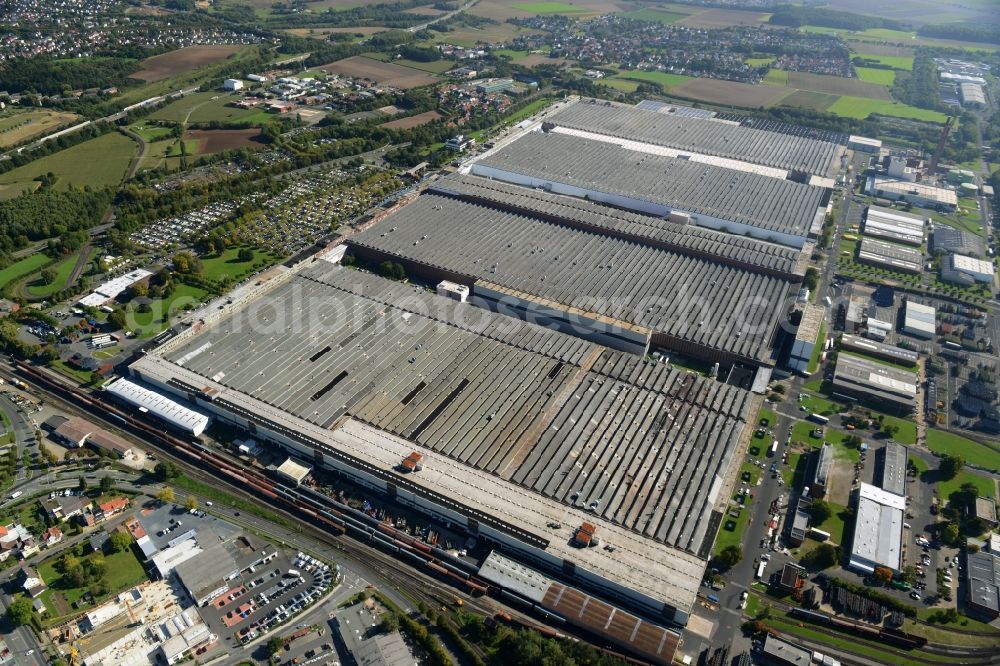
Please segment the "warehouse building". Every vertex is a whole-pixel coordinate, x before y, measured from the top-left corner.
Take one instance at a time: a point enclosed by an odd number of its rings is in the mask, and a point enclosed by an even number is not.
[[[105,386],[104,390],[118,399],[135,407],[141,412],[148,413],[163,421],[176,430],[197,437],[203,433],[209,422],[208,416],[191,409],[146,387],[123,378],[115,381]]]
[[[808,497],[822,499],[830,492],[830,484],[834,461],[832,444],[824,443],[825,444],[810,455],[807,477],[809,481],[808,488]]]
[[[826,314],[826,308],[812,304],[807,303],[802,312],[801,318],[791,350],[787,366],[792,370],[807,375],[812,357],[817,348],[822,346],[826,341],[818,339]]]
[[[912,336],[924,339],[932,339],[936,332],[936,311],[934,307],[922,304],[912,300],[907,300],[905,304],[904,318],[902,332]]]
[[[881,140],[855,135],[851,135],[848,140],[848,148],[856,151],[877,154],[881,153],[882,144]]]
[[[682,158],[634,151],[612,143],[555,132],[528,132],[513,142],[487,155],[471,165],[471,174],[599,202],[664,219],[674,212],[687,216],[692,224],[799,248],[818,235],[826,212],[831,190],[759,174],[694,162]]]
[[[866,236],[881,238],[888,241],[919,247],[924,243],[924,220],[920,217],[877,206],[870,206],[866,209],[864,224],[862,230]]]
[[[761,399],[747,391],[437,295],[323,261],[314,261],[279,276],[226,308],[196,314],[205,324],[187,330],[131,364],[131,375],[265,441],[283,446],[290,455],[337,474],[503,548],[504,552],[584,589],[672,624],[684,624],[697,595],[709,553],[740,464],[734,452],[750,438],[747,420]],[[587,521],[613,549],[573,547],[572,534]],[[269,311],[280,323],[248,325],[247,313]],[[422,470],[403,471],[402,462],[419,454]]]
[[[971,286],[977,283],[993,284],[995,280],[995,266],[991,260],[986,260],[958,254],[951,254],[941,258],[941,279],[947,282],[967,286]]]
[[[695,162],[712,163],[737,169],[762,171],[748,165],[769,166],[777,177],[784,178],[791,172],[799,171],[822,177],[831,177],[839,167],[839,158],[846,152],[842,145],[809,137],[753,128],[725,120],[694,116],[688,113],[664,112],[649,108],[589,99],[583,99],[560,110],[545,120],[547,124],[581,132],[599,140],[602,136],[616,141],[666,148],[661,154],[685,157]]]
[[[132,285],[145,280],[153,275],[150,271],[143,269],[136,269],[103,283],[92,292],[79,300],[78,304],[82,306],[99,307],[116,298]]]
[[[881,472],[881,479],[880,486],[884,491],[905,497],[905,490],[907,459],[907,450],[902,444],[890,441],[876,453]]]
[[[912,248],[866,237],[862,238],[858,252],[858,261],[864,263],[878,266],[895,271],[916,274],[921,274],[923,256],[921,252]]]
[[[851,334],[845,334],[841,336],[840,346],[843,350],[855,352],[900,364],[911,366],[915,366],[920,355],[916,351],[867,339]]]
[[[919,207],[936,209],[944,211],[954,211],[958,203],[958,199],[955,191],[930,185],[892,178],[881,175],[873,175],[868,178],[866,185],[866,194],[896,201],[906,201]]]
[[[931,235],[930,250],[936,253],[952,253],[966,255],[980,255],[984,251],[981,237],[971,233],[941,224],[936,226]]]
[[[987,621],[992,621],[1000,616],[1000,555],[993,552],[968,553],[965,573],[965,582],[967,607],[970,613]]]
[[[771,635],[767,635],[765,640],[761,656],[764,663],[770,666],[808,666],[813,663],[813,653],[809,650]]]
[[[861,483],[859,488],[854,493],[857,504],[854,530],[849,559],[849,567],[863,574],[872,574],[876,567],[885,567],[897,573],[901,568],[901,549],[903,514],[905,510],[905,498],[901,495],[883,490],[871,484]]]
[[[651,346],[664,348],[710,362],[773,365],[771,345],[787,306],[786,301],[797,285],[792,281],[748,266],[788,261],[776,246],[744,238],[730,246],[727,235],[715,233],[714,245],[691,246],[708,240],[678,232],[671,250],[621,236],[621,231],[604,231],[596,213],[588,217],[560,196],[510,207],[480,195],[474,200],[456,198],[434,189],[349,240],[352,252],[374,266],[388,260],[402,262],[409,275],[435,283],[442,279],[472,285],[472,303],[618,349],[644,355]],[[587,228],[574,228],[564,223],[564,219],[595,218]],[[731,254],[742,254],[742,259],[727,260]]]
[[[975,83],[959,83],[959,90],[960,98],[963,106],[976,105],[981,105],[985,106],[986,102],[983,85]]]
[[[888,366],[878,362],[847,354],[839,354],[833,381],[833,388],[836,393],[858,399],[873,401],[908,412],[914,410],[918,383],[916,372]]]

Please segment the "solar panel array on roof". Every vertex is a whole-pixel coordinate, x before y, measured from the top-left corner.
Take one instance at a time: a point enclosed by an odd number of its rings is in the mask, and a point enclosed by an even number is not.
[[[783,313],[791,284],[787,279],[753,273],[740,268],[571,228],[532,217],[427,193],[349,241],[358,253],[368,248],[434,268],[493,283],[531,295],[648,328],[710,350],[717,350],[759,362],[768,356],[774,326]]]
[[[791,170],[802,170],[815,175],[828,176],[838,156],[844,152],[843,148],[832,142],[752,128],[686,113],[665,113],[661,110],[584,100],[566,107],[546,120],[554,124],[703,154],[729,158]]]
[[[765,231],[802,237],[807,235],[824,200],[825,189],[762,175],[694,162],[683,159],[633,151],[612,144],[559,133],[530,132],[472,165],[472,174],[500,177],[500,173],[507,172],[548,182],[560,183],[587,191],[603,193],[738,224],[743,224]]]

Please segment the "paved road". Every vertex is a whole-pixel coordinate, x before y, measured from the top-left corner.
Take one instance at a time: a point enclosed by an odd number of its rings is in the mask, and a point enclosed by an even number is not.
[[[17,473],[15,479],[15,485],[27,478],[30,472],[23,464],[22,457],[26,448],[36,450],[37,444],[34,436],[35,425],[29,416],[10,400],[6,392],[1,392],[0,397],[0,409],[6,417],[7,421],[11,424],[10,429],[15,435],[15,439],[18,460],[17,465]]]

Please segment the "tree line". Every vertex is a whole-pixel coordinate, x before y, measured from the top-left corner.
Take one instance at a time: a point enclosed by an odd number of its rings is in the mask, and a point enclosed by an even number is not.
[[[775,8],[773,13],[768,22],[772,24],[794,27],[800,27],[804,25],[810,25],[855,31],[877,28],[900,30],[905,29],[905,25],[895,20],[817,7],[797,6],[788,5]]]

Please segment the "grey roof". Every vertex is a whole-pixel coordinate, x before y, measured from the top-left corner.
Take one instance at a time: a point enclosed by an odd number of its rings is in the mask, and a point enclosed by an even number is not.
[[[908,247],[866,237],[862,237],[859,252],[859,259],[885,266],[894,270],[902,270],[912,272],[920,272],[922,265],[923,255],[919,250]]]
[[[829,477],[834,462],[832,444],[825,443],[815,454],[816,460],[814,471],[812,478],[814,482],[819,483],[825,487],[829,486]]]
[[[1000,557],[992,553],[978,552],[980,553],[970,553],[967,557],[966,580],[969,600],[976,605],[996,613],[1000,612]]]
[[[931,235],[931,246],[933,251],[941,251],[977,255],[981,254],[983,250],[983,245],[980,237],[965,231],[953,228],[943,224],[938,224]]]
[[[717,494],[724,493],[724,480],[749,412],[752,395],[743,390],[428,293],[324,262],[316,263],[253,303],[253,312],[268,313],[268,321],[251,326],[239,311],[165,351],[165,360],[322,427],[331,428],[346,414],[471,466],[523,484],[543,494],[570,503],[573,490],[581,491],[576,504],[601,500],[598,513],[629,529],[683,549],[699,550]]]
[[[609,237],[494,208],[427,193],[349,241],[354,247],[370,248],[475,280],[480,280],[653,330],[710,350],[719,350],[757,362],[769,357],[770,339],[793,284],[787,280],[632,242]]]
[[[865,395],[911,409],[914,406],[917,386],[917,376],[914,371],[897,368],[842,352],[838,357],[833,384],[835,390],[856,395]]]
[[[735,235],[689,224],[678,224],[661,218],[615,208],[582,199],[547,192],[469,175],[453,174],[434,183],[429,189],[434,192],[451,194],[467,200],[485,202],[531,216],[542,216],[554,221],[561,221],[605,235],[639,242],[698,256],[713,256],[722,261],[753,269],[790,275],[804,273],[799,260],[802,254],[800,250],[748,237]]]
[[[765,640],[763,651],[763,655],[767,658],[771,660],[770,663],[786,665],[807,666],[812,663],[812,657],[813,653],[809,650],[797,645],[778,638],[773,635],[768,635]]]
[[[836,158],[844,150],[838,144],[805,137],[752,128],[721,120],[696,117],[686,113],[672,113],[646,108],[586,100],[571,105],[546,120],[557,125],[704,154],[736,159],[779,168],[802,170],[815,175],[828,176]]]
[[[481,173],[483,166],[656,204],[698,215],[704,215],[765,230],[806,237],[824,200],[825,189],[763,175],[694,162],[683,159],[633,151],[608,143],[557,133],[530,132],[473,165],[472,173]]]
[[[905,496],[907,450],[904,446],[896,442],[888,442],[883,448],[881,453],[882,461],[882,471],[881,488],[886,491]]]
[[[204,550],[196,556],[177,565],[174,571],[192,595],[197,599],[220,586],[226,577],[239,571],[240,567],[224,542],[208,540],[208,544],[204,546]]]
[[[917,351],[883,343],[851,334],[843,334],[840,343],[841,348],[876,357],[883,358],[911,366],[916,365],[919,355]]]

